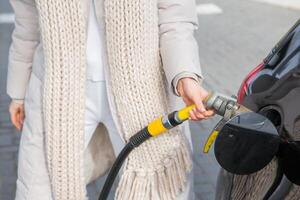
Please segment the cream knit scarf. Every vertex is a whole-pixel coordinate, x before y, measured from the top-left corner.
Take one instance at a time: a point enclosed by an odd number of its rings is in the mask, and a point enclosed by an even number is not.
[[[45,128],[47,161],[53,193],[56,200],[79,200],[86,199],[86,194],[83,173],[85,82],[86,57],[85,53],[86,43],[85,21],[81,6],[82,0],[36,0],[38,11],[45,58],[45,75],[43,97],[44,126]],[[166,87],[164,82],[165,78],[160,60],[159,49],[158,20],[157,0],[105,0],[106,33],[110,79],[119,122],[122,130],[121,136],[127,141],[130,137],[156,117],[170,112]],[[186,173],[191,170],[191,160],[186,140],[182,135],[179,128],[175,128],[169,133],[147,141],[129,155],[116,193],[116,200],[173,200],[185,187]]]

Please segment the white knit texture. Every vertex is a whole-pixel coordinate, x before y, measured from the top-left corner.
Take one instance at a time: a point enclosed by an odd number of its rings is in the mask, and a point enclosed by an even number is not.
[[[84,127],[85,83],[86,63],[85,48],[85,40],[86,36],[85,29],[85,21],[80,4],[80,0],[36,0],[37,7],[39,11],[39,16],[45,60],[45,75],[43,91],[43,113],[45,133],[47,161],[53,193],[56,200],[81,200],[86,199],[86,192],[83,174]]]
[[[164,73],[161,63],[159,51],[158,13],[156,0],[141,0],[137,1],[125,0],[111,0],[105,1],[106,33],[109,67],[112,89],[118,115],[122,130],[122,136],[126,141],[139,130],[143,128],[151,121],[162,114],[166,114],[171,111],[168,105]],[[148,140],[130,154],[124,168],[124,172],[119,183],[115,199],[120,200],[168,200],[175,199],[178,194],[185,188],[186,177],[186,173],[191,170],[191,159],[188,150],[186,141],[178,127],[161,136]]]
[[[43,106],[47,161],[52,188],[55,200],[81,200],[86,199],[86,194],[83,173],[85,83],[86,67],[86,28],[80,0],[36,0],[39,13],[40,26],[45,58],[45,76],[43,94]],[[166,81],[161,62],[159,50],[158,15],[157,0],[105,0],[106,33],[110,81],[117,112],[118,121],[122,130],[120,134],[126,141],[155,118],[171,111],[168,104],[168,96],[166,86]],[[119,183],[115,199],[120,200],[173,200],[186,187],[186,177],[192,166],[190,154],[186,139],[181,133],[181,129],[177,127],[165,134],[148,140],[130,154],[124,166],[124,172]]]

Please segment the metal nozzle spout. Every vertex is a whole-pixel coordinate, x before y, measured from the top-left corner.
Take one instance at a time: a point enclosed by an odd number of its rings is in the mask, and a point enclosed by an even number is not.
[[[236,115],[237,113],[244,112],[249,112],[249,109],[248,109],[243,106],[238,104],[235,98],[231,97],[218,93],[214,92],[210,92],[210,93],[204,101],[205,104],[207,109],[211,109],[215,111],[216,113],[217,114],[226,118],[227,119],[229,119]]]

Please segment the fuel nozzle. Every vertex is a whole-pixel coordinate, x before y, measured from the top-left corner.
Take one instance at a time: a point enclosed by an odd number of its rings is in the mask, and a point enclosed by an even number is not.
[[[208,153],[213,143],[215,143],[214,148],[214,154],[221,167],[234,174],[244,175],[253,173],[259,171],[271,161],[277,153],[280,145],[280,139],[277,131],[274,125],[266,117],[251,111],[242,105],[236,102],[234,98],[229,97],[216,93],[211,93],[205,101],[207,108],[212,109],[219,115],[223,117],[215,127],[209,136],[204,146],[203,151],[204,153]]]
[[[236,116],[242,113],[250,112],[250,110],[245,107],[244,106],[237,103],[236,98],[230,97],[227,96],[219,93],[213,92],[211,92],[204,101],[205,104],[207,109],[211,109],[215,111],[215,113],[223,117],[223,118],[216,126],[210,134],[203,148],[203,153],[208,153],[211,147],[218,135],[220,130],[222,129],[225,123],[235,116]]]
[[[207,109],[211,109],[215,111],[215,113],[223,117],[227,120],[240,113],[247,112],[251,111],[250,110],[243,106],[237,103],[237,102],[236,98],[227,96],[219,93],[213,92],[211,92],[204,101],[205,104]]]
[[[209,95],[202,101],[207,109],[213,109],[215,112],[217,114],[228,120],[238,113],[250,111],[237,103],[235,98],[226,96],[222,94],[214,92],[210,92]],[[167,115],[162,116],[156,119],[149,124],[147,129],[151,136],[156,136],[180,124],[189,119],[190,115],[189,112],[197,106],[193,104],[178,111],[175,111]]]
[[[225,119],[229,119],[238,113],[242,112],[246,112],[250,110],[241,105],[237,103],[235,98],[231,97],[215,92],[210,92],[208,96],[203,100],[204,106],[205,104],[206,109],[211,109],[215,111],[215,113],[225,118]],[[193,109],[196,105],[191,105],[189,106],[184,108],[178,111],[175,111],[174,120],[179,123],[181,123],[189,118],[189,111]]]

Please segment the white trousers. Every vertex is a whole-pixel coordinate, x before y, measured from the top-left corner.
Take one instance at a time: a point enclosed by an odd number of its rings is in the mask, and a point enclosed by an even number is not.
[[[18,172],[16,196],[15,200],[53,200],[45,158],[43,128],[41,119],[41,81],[32,73],[29,83],[25,98],[24,107],[25,105],[25,116],[20,143],[18,159]],[[103,123],[107,128],[116,156],[125,145],[121,139],[118,133],[110,112],[106,90],[106,86],[104,81],[98,81],[86,80],[86,100],[85,123],[85,146],[87,146],[98,124],[99,123]],[[193,185],[193,177],[191,173],[188,178],[187,188],[180,194],[176,200],[194,200]]]
[[[112,117],[107,96],[106,89],[105,81],[94,81],[87,79],[86,82],[86,88],[85,121],[85,147],[87,147],[89,142],[93,135],[92,135],[96,129],[99,123],[103,123],[107,129],[109,134],[110,139],[112,143],[115,154],[116,155],[120,154],[119,153],[125,145],[120,136],[118,132]]]

